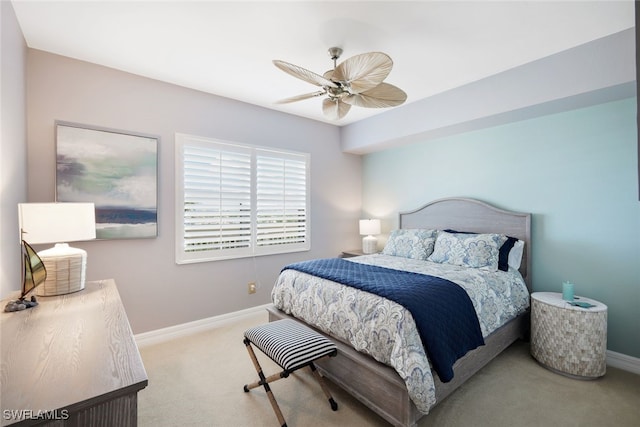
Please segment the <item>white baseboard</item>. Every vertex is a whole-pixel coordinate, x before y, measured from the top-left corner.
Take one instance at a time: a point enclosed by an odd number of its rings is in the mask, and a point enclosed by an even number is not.
[[[217,328],[253,315],[259,312],[263,312],[271,304],[266,304],[247,309],[221,315],[164,328],[134,335],[135,340],[139,348],[168,341],[177,338]]]
[[[615,352],[607,349],[606,356],[606,361],[607,365],[613,367],[617,368],[636,374],[640,375],[640,358],[638,358]]]

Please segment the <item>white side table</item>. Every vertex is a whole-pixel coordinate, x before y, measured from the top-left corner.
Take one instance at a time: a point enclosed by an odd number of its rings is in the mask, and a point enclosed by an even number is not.
[[[531,295],[532,300],[531,337],[531,354],[538,362],[547,368],[558,373],[580,379],[593,379],[604,375],[606,371],[607,313],[607,306],[597,301],[583,297],[578,297],[575,301],[587,302],[595,306],[590,308],[583,308],[574,306],[563,300],[561,293],[543,292],[536,292]]]

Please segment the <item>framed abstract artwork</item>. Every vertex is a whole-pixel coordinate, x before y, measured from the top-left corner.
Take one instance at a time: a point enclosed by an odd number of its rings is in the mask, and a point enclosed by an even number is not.
[[[157,185],[158,147],[159,137],[66,122],[56,121],[56,202],[94,202],[96,209],[96,239],[117,239],[152,238],[157,236]]]

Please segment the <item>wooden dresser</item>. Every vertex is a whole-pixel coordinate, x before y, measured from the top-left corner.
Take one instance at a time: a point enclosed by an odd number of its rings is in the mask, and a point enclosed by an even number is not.
[[[0,402],[1,408],[0,425],[34,425],[90,427],[95,426],[137,426],[137,392],[147,386],[148,379],[114,280],[87,282],[84,290],[70,294],[53,297],[39,297],[39,306],[19,312],[0,313]],[[8,299],[1,302],[3,309]]]

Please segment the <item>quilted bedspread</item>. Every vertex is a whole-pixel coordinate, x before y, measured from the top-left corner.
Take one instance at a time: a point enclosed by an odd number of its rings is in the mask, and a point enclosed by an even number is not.
[[[452,282],[439,277],[359,263],[350,262],[340,258],[331,258],[306,261],[285,266],[283,270],[292,269],[333,281],[375,294],[396,302],[409,310],[415,320],[417,329],[435,371],[443,382],[449,382],[453,377],[453,365],[457,359],[484,343],[478,319],[471,301],[464,289]]]
[[[435,403],[435,385],[427,353],[416,327],[416,322],[408,309],[396,302],[362,290],[303,272],[288,269],[281,272],[272,291],[272,300],[275,307],[316,327],[321,330],[350,344],[355,350],[368,355],[396,370],[405,383],[410,397],[420,411],[426,414]],[[517,271],[495,272],[474,268],[467,268],[378,254],[346,259],[345,262],[361,263],[431,275],[447,279],[462,287],[470,297],[477,315],[484,338],[501,326],[529,308],[529,295],[523,279]]]

